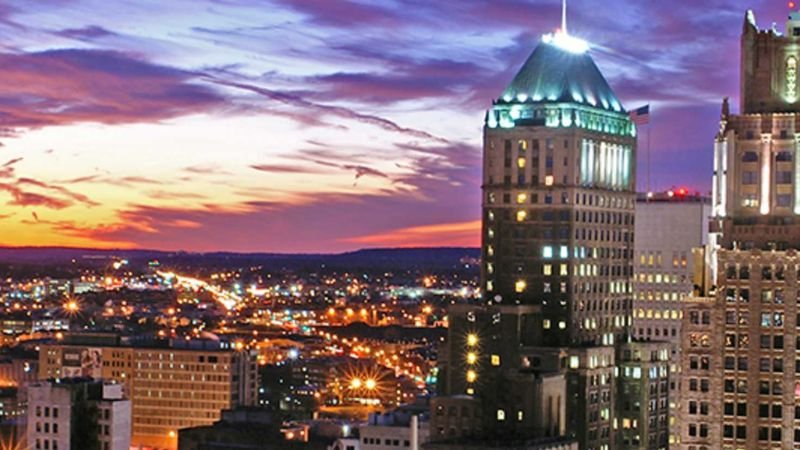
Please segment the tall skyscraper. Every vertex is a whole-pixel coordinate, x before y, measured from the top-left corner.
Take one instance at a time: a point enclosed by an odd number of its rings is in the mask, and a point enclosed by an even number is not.
[[[798,334],[798,274],[797,251],[800,246],[800,170],[798,157],[800,98],[796,68],[800,57],[800,13],[791,12],[783,35],[774,29],[758,30],[753,12],[747,11],[741,39],[741,81],[739,114],[731,114],[727,99],[723,104],[719,131],[714,148],[713,208],[719,244],[712,265],[716,278],[715,288],[708,293],[715,297],[716,309],[724,311],[724,316],[712,330],[687,335],[689,346],[712,346],[719,341],[720,366],[712,359],[707,370],[685,379],[699,402],[708,402],[710,411],[721,411],[720,418],[707,433],[721,434],[721,448],[726,450],[759,448],[790,449],[800,447],[800,409],[796,400],[800,394],[800,366]],[[688,412],[689,418],[684,425],[690,438],[702,438],[704,415]],[[704,326],[703,307],[699,307],[699,321]]]
[[[482,258],[483,305],[459,305],[450,309],[448,342],[441,356],[440,387],[443,396],[433,400],[431,440],[461,436],[486,437],[495,441],[566,436],[588,450],[667,448],[667,347],[658,343],[631,343],[630,338],[634,231],[636,128],[591,57],[586,43],[563,32],[545,36],[486,115],[484,137]]]

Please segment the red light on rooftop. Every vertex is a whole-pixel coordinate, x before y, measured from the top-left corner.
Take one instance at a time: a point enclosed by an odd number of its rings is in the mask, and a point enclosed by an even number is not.
[[[679,188],[677,191],[677,195],[680,196],[686,196],[688,192],[686,188]]]
[[[796,7],[796,3],[794,1],[790,1],[789,3],[788,1],[788,7],[792,9],[794,9]]]

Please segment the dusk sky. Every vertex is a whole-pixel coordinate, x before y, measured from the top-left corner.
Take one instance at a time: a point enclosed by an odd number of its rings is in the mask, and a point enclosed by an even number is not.
[[[199,251],[336,252],[368,247],[479,245],[481,143],[483,114],[545,34],[560,25],[560,0],[357,1],[333,0],[3,1],[0,5],[0,245],[138,248]],[[590,42],[594,59],[627,109],[651,103],[652,189],[683,185],[702,192],[710,190],[712,145],[722,97],[730,95],[737,111],[739,40],[746,8],[753,8],[760,28],[776,22],[781,31],[789,9],[784,1],[667,0],[570,0],[569,32]],[[646,138],[639,139],[639,189],[645,189]]]

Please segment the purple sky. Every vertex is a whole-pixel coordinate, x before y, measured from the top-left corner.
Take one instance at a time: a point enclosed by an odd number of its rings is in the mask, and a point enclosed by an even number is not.
[[[481,126],[484,113],[544,35],[560,24],[560,2],[539,0],[377,1],[331,0],[185,0],[155,1],[55,0],[41,1],[5,0],[0,5],[0,245],[61,245],[206,250],[305,252],[349,250],[365,246],[478,245]],[[722,97],[729,95],[737,106],[739,39],[746,8],[754,8],[759,27],[782,26],[789,9],[785,1],[569,1],[569,32],[589,41],[597,64],[628,110],[651,103],[651,188],[657,190],[682,185],[706,193],[710,187],[712,145]],[[639,188],[646,187],[646,129],[640,138]]]

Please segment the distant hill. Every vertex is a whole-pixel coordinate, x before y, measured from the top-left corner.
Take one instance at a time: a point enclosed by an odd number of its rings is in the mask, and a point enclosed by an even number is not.
[[[480,256],[480,250],[476,248],[410,248],[388,249],[367,249],[337,254],[290,254],[214,252],[210,253],[170,252],[150,250],[112,250],[48,247],[34,247],[4,248],[0,247],[0,263],[35,265],[47,265],[68,263],[73,261],[82,265],[106,265],[110,260],[126,259],[136,266],[156,259],[164,265],[192,266],[196,265],[225,266],[262,265],[269,268],[304,268],[324,266],[333,269],[338,268],[353,269],[364,268],[411,269],[415,268],[436,269],[463,268],[474,264]]]

